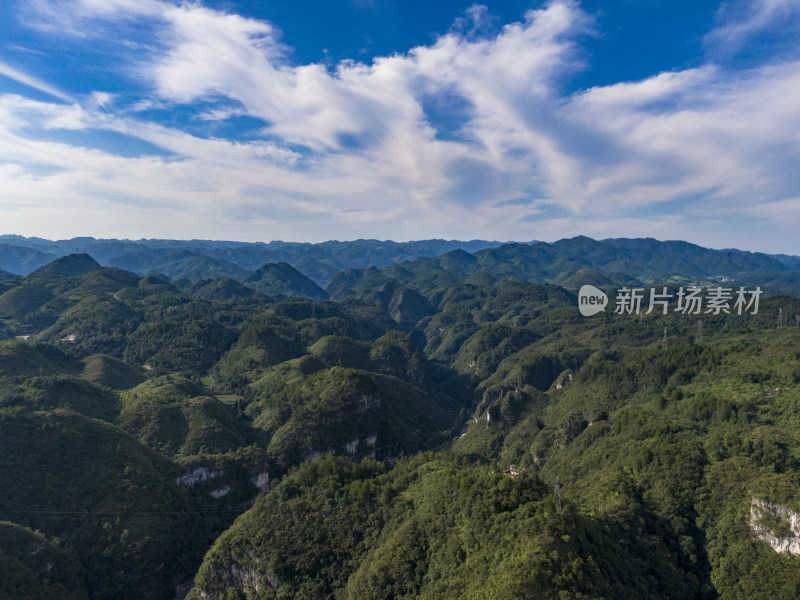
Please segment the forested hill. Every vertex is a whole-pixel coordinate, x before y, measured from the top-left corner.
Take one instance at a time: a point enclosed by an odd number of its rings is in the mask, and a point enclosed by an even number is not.
[[[349,295],[366,286],[358,282],[367,277],[366,287],[379,280],[394,280],[420,289],[459,281],[488,282],[512,275],[531,282],[552,283],[574,290],[587,282],[602,287],[649,284],[715,284],[758,285],[772,293],[795,293],[800,287],[800,257],[762,254],[735,250],[714,250],[679,241],[662,242],[651,239],[612,239],[597,241],[582,236],[551,243],[537,242],[503,244],[499,242],[429,240],[400,243],[374,240],[332,241],[317,244],[281,242],[255,243],[195,240],[121,240],[84,238],[56,241],[7,235],[0,236],[0,280],[28,273],[67,254],[88,254],[101,265],[115,267],[142,275],[154,273],[166,279],[189,284],[226,277],[268,294],[280,289],[289,294],[316,297]],[[282,281],[304,277],[312,280],[298,286],[250,284],[264,279],[263,267],[283,263],[298,272],[290,276],[283,266]],[[276,283],[275,273],[267,275],[267,280]]]
[[[86,253],[69,253],[20,277],[4,276],[0,286],[0,599],[191,600],[451,598],[790,600],[800,597],[800,325],[800,297],[765,294],[756,310],[690,314],[673,303],[647,314],[581,315],[572,289],[517,277],[535,256],[543,278],[565,265],[566,248],[608,279],[628,255],[655,273],[668,251],[684,253],[688,265],[709,274],[725,267],[776,269],[771,257],[638,240],[599,243],[581,238],[550,245],[508,245],[471,253],[460,250],[378,269],[344,271],[350,291],[328,297],[300,269],[282,261],[254,270],[243,282],[230,277],[178,281],[111,267]],[[784,258],[778,273],[793,274],[791,261]]]
[[[585,237],[577,237],[552,243],[508,244],[471,253],[456,249],[437,257],[423,257],[389,266],[382,269],[352,269],[335,275],[328,285],[327,291],[334,297],[342,297],[378,283],[393,280],[420,289],[431,289],[438,286],[459,282],[483,284],[511,276],[534,282],[551,283],[576,290],[586,283],[605,288],[622,286],[661,285],[758,285],[772,293],[796,293],[800,288],[800,266],[785,256],[778,257],[736,250],[712,250],[685,242],[674,241],[662,242],[651,239],[613,239],[598,241]]]
[[[143,239],[129,240],[82,238],[55,241],[11,235],[0,235],[0,269],[16,274],[25,275],[61,256],[85,252],[105,266],[114,266],[141,274],[160,273],[175,279],[187,278],[193,281],[224,276],[242,280],[267,263],[286,262],[317,282],[324,285],[333,274],[346,269],[373,266],[382,267],[399,262],[425,256],[436,256],[455,249],[461,249],[470,252],[501,245],[501,242],[428,240],[399,243],[379,240],[331,241],[316,244],[275,241],[267,243],[249,243],[228,241]]]

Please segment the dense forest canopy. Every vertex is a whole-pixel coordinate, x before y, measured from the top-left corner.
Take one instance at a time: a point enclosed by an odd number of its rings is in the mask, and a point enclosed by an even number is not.
[[[0,291],[0,597],[94,599],[462,598],[800,598],[800,308],[798,263],[789,258],[707,249],[679,242],[573,239],[551,244],[341,242],[315,245],[83,240],[59,242],[5,237]],[[680,311],[677,297],[650,313],[613,310],[620,289],[687,289],[691,286],[763,289],[757,311]],[[592,317],[581,316],[576,291],[587,283],[607,292],[612,306]],[[269,262],[246,264],[243,258],[270,254]]]

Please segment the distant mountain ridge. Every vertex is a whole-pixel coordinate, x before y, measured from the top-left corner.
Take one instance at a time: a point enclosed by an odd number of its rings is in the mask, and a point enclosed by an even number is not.
[[[461,250],[455,250],[436,257],[425,257],[399,263],[380,269],[349,270],[333,276],[327,288],[333,297],[341,297],[358,292],[367,280],[370,288],[393,280],[425,292],[449,284],[474,281],[478,278],[500,279],[511,276],[531,282],[558,284],[573,290],[588,282],[601,287],[628,285],[709,285],[723,283],[730,285],[759,285],[767,292],[797,294],[800,289],[800,264],[786,258],[732,249],[715,250],[680,241],[661,242],[654,239],[612,239],[597,241],[587,237],[579,236],[551,243],[537,242],[531,244],[511,243],[470,254]]]
[[[69,253],[49,254],[41,251],[33,247],[22,245],[0,243],[0,269],[6,272],[18,275],[25,275],[59,257]]]
[[[115,267],[141,275],[153,273],[170,279],[179,287],[225,278],[269,296],[301,295],[316,298],[348,296],[369,288],[393,282],[423,291],[454,283],[480,285],[512,276],[531,282],[551,283],[575,290],[587,282],[602,287],[651,284],[704,285],[727,282],[732,285],[760,285],[771,293],[797,293],[800,289],[800,256],[771,255],[734,249],[714,250],[683,241],[660,241],[650,238],[625,238],[598,240],[580,236],[554,242],[504,243],[479,240],[465,241],[429,240],[402,242],[372,240],[332,241],[315,244],[275,241],[267,243],[197,240],[125,240],[82,238],[56,241],[0,234],[0,271],[4,280],[13,279],[14,274],[27,275],[67,255],[86,255],[96,262],[92,268]],[[247,295],[249,291],[231,288],[229,282],[227,291],[207,289],[199,293]]]
[[[437,256],[455,249],[462,249],[469,252],[500,246],[503,242],[478,240],[464,241],[434,239],[408,242],[399,242],[363,239],[352,241],[329,241],[316,244],[278,241],[253,243],[232,241],[143,239],[137,240],[99,239],[85,237],[54,241],[13,235],[0,235],[0,269],[14,274],[25,275],[59,257],[74,253],[87,253],[104,266],[115,266],[141,274],[156,272],[164,273],[174,279],[187,279],[191,281],[225,276],[240,280],[267,263],[286,262],[323,287],[335,273],[350,268],[383,267],[424,256]],[[244,275],[236,269],[249,272]]]

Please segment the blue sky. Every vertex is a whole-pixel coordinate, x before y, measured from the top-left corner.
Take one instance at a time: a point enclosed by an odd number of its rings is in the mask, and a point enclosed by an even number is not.
[[[800,254],[796,233],[800,228],[800,8],[798,0],[736,0],[720,2],[646,0],[525,2],[512,0],[473,4],[451,0],[326,0],[310,2],[126,0],[6,0],[0,7],[0,220],[2,232],[45,237],[146,237],[316,241],[365,237],[404,240],[436,237],[550,241],[571,235],[684,239],[708,246]]]

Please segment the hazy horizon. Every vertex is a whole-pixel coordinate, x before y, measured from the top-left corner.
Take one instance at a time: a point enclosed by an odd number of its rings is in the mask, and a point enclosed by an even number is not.
[[[485,242],[493,244],[527,244],[542,243],[551,244],[576,237],[585,237],[597,241],[609,241],[617,239],[652,239],[658,242],[684,242],[712,250],[732,250],[773,255],[787,255],[800,257],[800,251],[792,252],[771,252],[748,248],[731,246],[727,247],[717,247],[688,240],[676,239],[660,239],[653,237],[625,236],[602,238],[594,238],[580,234],[551,240],[493,240],[478,238],[467,239],[445,238],[391,239],[369,238],[339,239],[328,239],[317,241],[294,240],[288,239],[256,240],[197,238],[171,238],[151,237],[129,238],[100,237],[88,235],[76,236],[68,238],[47,238],[39,236],[26,236],[19,234],[7,234],[0,234],[0,243],[10,238],[37,239],[55,243],[83,239],[92,239],[98,241],[145,242],[202,242],[244,244],[269,244],[273,243],[300,244],[350,243],[360,241],[368,241],[387,242],[400,244],[430,241],[457,242]]]

